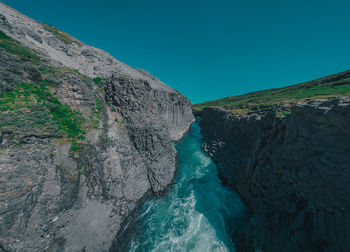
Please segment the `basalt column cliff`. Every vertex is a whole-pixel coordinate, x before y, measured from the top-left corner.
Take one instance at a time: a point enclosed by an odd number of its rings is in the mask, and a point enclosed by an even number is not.
[[[37,22],[0,3],[0,251],[108,251],[123,223],[147,193],[159,194],[172,182],[176,166],[176,152],[171,141],[180,139],[194,120],[189,100],[143,70],[136,70],[118,61],[104,51],[86,45],[54,27]]]
[[[205,108],[202,112],[201,128],[204,139],[203,147],[217,163],[220,176],[225,183],[235,188],[252,211],[252,216],[243,233],[235,235],[235,243],[239,251],[350,251],[350,105],[350,97],[317,99],[289,104],[286,111],[278,112],[287,108],[277,107],[272,109],[241,114],[217,107]]]

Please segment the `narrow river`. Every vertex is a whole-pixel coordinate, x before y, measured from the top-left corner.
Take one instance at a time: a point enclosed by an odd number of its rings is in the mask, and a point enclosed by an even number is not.
[[[155,251],[159,252],[174,251],[196,251],[200,252],[209,251],[235,251],[235,246],[230,237],[236,231],[240,228],[245,218],[245,207],[236,192],[222,186],[218,177],[216,167],[209,157],[201,150],[201,138],[199,125],[195,123],[188,134],[184,138],[181,142],[177,144],[179,166],[177,175],[171,191],[161,198],[148,201],[142,207],[138,217],[138,223],[127,245],[126,251]]]

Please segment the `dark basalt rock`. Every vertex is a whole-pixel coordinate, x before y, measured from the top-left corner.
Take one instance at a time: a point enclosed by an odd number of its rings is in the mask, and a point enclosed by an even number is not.
[[[202,133],[204,138],[203,147],[215,161],[218,165],[219,174],[223,181],[236,190],[251,209],[252,216],[246,228],[240,237],[234,237],[238,251],[350,251],[350,123],[350,97],[344,97],[293,104],[290,108],[291,113],[282,118],[276,117],[275,111],[266,111],[260,114],[237,115],[219,108],[208,108],[203,110],[201,123]]]

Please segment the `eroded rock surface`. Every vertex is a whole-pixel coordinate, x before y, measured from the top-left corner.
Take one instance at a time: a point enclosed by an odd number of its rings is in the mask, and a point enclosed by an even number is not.
[[[231,112],[215,107],[203,109],[201,125],[204,140],[203,147],[217,163],[220,176],[224,182],[233,187],[252,210],[252,217],[242,235],[235,237],[237,249],[241,251],[350,251],[350,121],[350,97],[344,97],[298,103],[291,105],[289,113],[281,117],[276,116],[276,111],[266,111],[260,114],[236,115]]]
[[[86,45],[72,38],[67,44],[43,25],[0,3],[0,29],[40,56],[41,63],[24,60],[0,47],[0,99],[9,92],[25,87],[29,93],[27,98],[22,96],[21,104],[9,109],[2,105],[0,112],[0,251],[108,251],[112,245],[120,228],[145,195],[151,194],[159,194],[171,184],[176,168],[176,153],[172,141],[180,139],[188,129],[193,119],[189,100],[154,77],[142,70],[136,70],[118,61],[108,54],[98,49]],[[79,114],[84,126],[84,137],[76,139],[78,145],[67,136],[64,130],[52,115],[52,103],[59,107],[58,102]],[[50,93],[51,100],[50,107],[41,95]],[[39,96],[44,101],[38,102]],[[29,83],[24,86],[20,83]]]

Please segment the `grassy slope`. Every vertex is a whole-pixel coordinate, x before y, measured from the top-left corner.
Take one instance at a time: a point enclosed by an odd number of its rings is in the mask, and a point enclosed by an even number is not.
[[[277,105],[281,105],[288,106],[291,102],[304,101],[310,99],[343,96],[350,96],[350,70],[345,72],[339,73],[315,80],[295,85],[279,88],[255,92],[242,95],[234,96],[221,99],[193,105],[193,112],[200,112],[203,108],[211,106],[218,106],[230,110],[232,110],[237,113],[246,113],[254,111],[258,111],[263,109],[270,108]]]
[[[25,47],[19,42],[9,37],[0,30],[0,48],[4,48],[7,53],[17,56],[20,60],[17,64],[24,64],[28,67],[29,65],[37,70],[40,76],[40,84],[32,82],[13,83],[12,89],[5,92],[0,93],[0,137],[3,132],[10,132],[17,136],[16,138],[20,137],[26,132],[33,132],[30,134],[44,134],[55,135],[55,137],[68,139],[72,144],[72,151],[78,150],[80,146],[79,142],[85,138],[85,129],[88,123],[79,112],[74,111],[68,106],[63,104],[53,95],[59,80],[59,75],[64,72],[70,72],[79,76],[100,87],[105,79],[101,78],[92,79],[87,76],[81,74],[76,70],[71,69],[64,67],[55,67],[47,65],[41,60],[39,56],[29,49]],[[96,111],[91,119],[99,119],[101,111],[100,107],[96,103]]]
[[[26,61],[30,61],[36,64],[40,64],[42,62],[41,61],[38,55],[37,55],[27,48],[22,46],[19,42],[13,39],[8,36],[3,32],[0,29],[0,47],[3,48],[10,53],[15,55],[19,57],[21,60]]]

